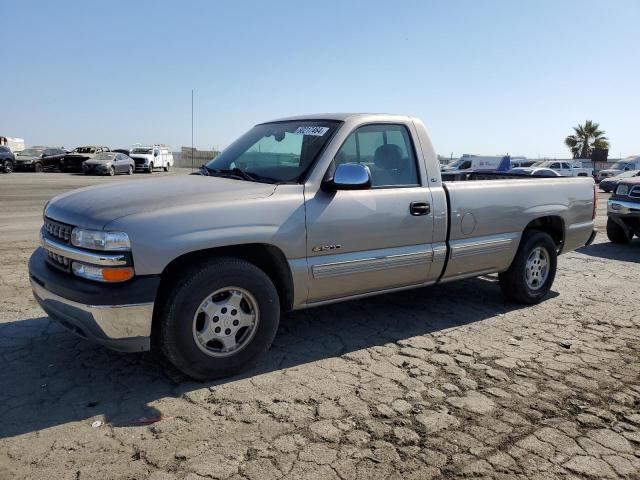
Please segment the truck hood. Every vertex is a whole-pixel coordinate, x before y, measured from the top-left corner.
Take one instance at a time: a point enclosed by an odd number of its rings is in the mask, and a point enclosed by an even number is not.
[[[210,204],[214,202],[225,202],[268,197],[275,191],[276,185],[216,177],[195,175],[187,175],[167,178],[134,180],[84,188],[65,193],[53,198],[45,208],[45,216],[63,223],[93,229],[102,229],[109,223],[119,218],[134,214],[186,205]]]

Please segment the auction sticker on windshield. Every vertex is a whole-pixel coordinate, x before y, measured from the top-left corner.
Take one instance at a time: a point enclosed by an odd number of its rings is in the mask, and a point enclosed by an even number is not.
[[[297,128],[297,130],[293,133],[301,135],[322,136],[330,129],[328,127],[314,126],[302,126]]]

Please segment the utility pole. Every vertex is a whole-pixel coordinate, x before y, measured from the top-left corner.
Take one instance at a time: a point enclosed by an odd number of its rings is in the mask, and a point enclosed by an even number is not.
[[[191,149],[192,147],[191,153],[192,173],[194,169],[194,90],[192,87],[191,96]]]

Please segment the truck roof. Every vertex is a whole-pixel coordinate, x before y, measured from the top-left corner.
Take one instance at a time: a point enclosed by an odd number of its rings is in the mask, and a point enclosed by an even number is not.
[[[344,121],[352,117],[365,116],[375,116],[394,117],[405,120],[411,118],[406,115],[402,115],[382,113],[321,113],[319,114],[298,115],[280,118],[266,122],[260,122],[263,123],[267,123],[285,121],[321,120],[325,120]]]

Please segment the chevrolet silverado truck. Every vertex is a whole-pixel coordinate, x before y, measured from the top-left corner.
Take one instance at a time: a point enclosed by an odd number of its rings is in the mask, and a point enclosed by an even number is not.
[[[115,183],[68,192],[52,199],[45,207],[40,246],[29,260],[30,279],[35,298],[52,319],[84,338],[121,351],[159,350],[185,374],[200,380],[232,375],[255,363],[273,342],[282,312],[498,272],[500,288],[508,300],[528,304],[538,303],[549,292],[556,274],[557,256],[593,241],[596,195],[592,178],[500,177],[499,173],[476,181],[471,174],[461,181],[443,182],[436,155],[423,124],[415,117],[378,114],[325,114],[288,118],[256,125],[200,170],[200,174]]]
[[[635,176],[620,180],[615,188],[614,192],[608,202],[607,209],[608,216],[606,229],[609,240],[614,243],[623,244],[628,244],[632,239],[634,235],[640,237],[640,177]]]

